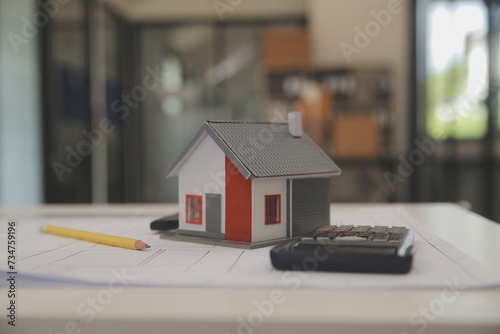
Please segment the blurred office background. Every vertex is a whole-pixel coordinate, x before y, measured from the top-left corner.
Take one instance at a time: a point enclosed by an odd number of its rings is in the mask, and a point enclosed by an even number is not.
[[[164,171],[206,119],[280,120],[287,111],[302,111],[305,130],[342,167],[343,175],[332,179],[332,202],[468,202],[474,211],[500,222],[500,206],[495,203],[500,196],[499,139],[499,46],[500,12],[498,0],[421,0],[417,1],[379,0],[196,0],[184,1],[162,0],[59,0],[21,1],[0,0],[0,205],[22,205],[46,203],[68,203],[177,202],[177,180],[165,178]]]

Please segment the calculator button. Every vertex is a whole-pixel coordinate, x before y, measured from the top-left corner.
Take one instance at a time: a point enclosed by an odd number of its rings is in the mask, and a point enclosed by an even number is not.
[[[386,226],[375,226],[370,229],[370,232],[375,233],[385,233],[388,229],[388,227]]]
[[[390,234],[389,239],[389,241],[395,240],[399,240],[397,241],[401,240],[403,235],[401,234]]]
[[[388,236],[386,233],[374,233],[372,236],[372,241],[386,241]]]
[[[350,230],[355,226],[351,225],[340,225],[342,226],[337,226],[336,230],[337,229],[346,230]]]
[[[392,227],[388,229],[389,234],[390,233],[397,234],[401,234],[405,232],[406,228],[404,227]]]
[[[315,230],[318,231],[329,231],[337,227],[334,225],[326,225],[321,227],[320,227]]]
[[[352,229],[351,228],[351,232],[367,232],[370,228],[370,226],[357,226]]]
[[[336,240],[349,241],[363,241],[367,240],[367,238],[356,236],[340,236],[336,238]]]
[[[341,225],[343,226],[339,226],[332,231],[339,232],[346,232],[350,231],[353,227],[352,225]]]

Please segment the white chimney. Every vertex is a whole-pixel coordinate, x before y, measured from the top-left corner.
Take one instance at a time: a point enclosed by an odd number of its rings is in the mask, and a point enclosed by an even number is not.
[[[288,115],[288,119],[289,133],[294,137],[302,137],[302,126],[301,113],[297,111],[293,112],[289,112]]]

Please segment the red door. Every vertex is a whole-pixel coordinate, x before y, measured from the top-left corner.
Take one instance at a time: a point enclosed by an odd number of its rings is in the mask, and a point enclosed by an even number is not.
[[[230,160],[226,156],[225,171],[226,177],[225,192],[226,207],[225,212],[225,239],[228,240],[243,242],[251,242],[251,235],[252,231],[251,226],[252,217],[251,206],[251,188],[252,184],[250,179],[245,179]]]

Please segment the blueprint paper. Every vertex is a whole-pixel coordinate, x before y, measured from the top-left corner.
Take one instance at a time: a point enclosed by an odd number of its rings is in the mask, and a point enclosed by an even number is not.
[[[249,250],[160,239],[158,234],[149,229],[149,222],[156,219],[157,215],[103,216],[93,215],[88,217],[80,215],[25,217],[16,220],[17,256],[17,273],[20,284],[34,285],[93,284],[107,284],[117,273],[125,273],[130,279],[127,284],[139,286],[255,288],[365,289],[376,288],[392,289],[401,288],[444,288],[452,285],[458,288],[479,288],[500,286],[500,274],[494,272],[435,235],[425,226],[421,224],[401,206],[392,206],[332,213],[331,224],[406,226],[416,231],[415,240],[416,252],[411,272],[407,275],[277,271],[272,267],[269,254],[271,247]],[[39,232],[43,223],[139,239],[150,245],[150,249],[139,251],[108,246],[51,235]],[[7,254],[6,243],[7,236],[6,231],[0,231],[0,254]],[[0,272],[8,272],[7,259],[4,255],[0,260]]]

